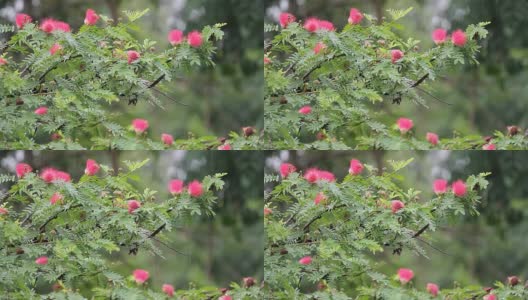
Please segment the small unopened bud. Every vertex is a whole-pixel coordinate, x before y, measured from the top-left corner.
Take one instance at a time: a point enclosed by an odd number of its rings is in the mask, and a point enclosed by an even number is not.
[[[384,46],[386,44],[385,40],[379,40],[376,42],[380,45]]]
[[[414,46],[413,50],[417,52],[418,51],[420,50],[419,46],[415,45],[417,46]]]
[[[61,284],[59,283],[54,283],[52,287],[53,291],[57,292],[62,290],[63,288]]]
[[[54,133],[51,135],[51,139],[54,141],[60,140],[62,137],[59,133]]]
[[[255,283],[255,279],[252,277],[245,277],[243,278],[244,286],[244,287],[248,288],[254,285]]]
[[[317,140],[320,140],[321,141],[326,139],[327,138],[326,134],[322,132],[318,132],[316,136]]]
[[[155,47],[151,47],[148,49],[152,52],[155,52],[156,50],[156,48]]]
[[[24,102],[21,98],[17,98],[15,103],[19,106],[24,104]]]
[[[519,282],[519,278],[516,276],[510,276],[506,279],[508,280],[508,284],[511,286],[516,286]]]
[[[484,138],[485,142],[488,143],[492,140],[493,137],[491,136],[487,136],[485,137]]]
[[[516,126],[509,126],[507,127],[508,133],[508,135],[511,136],[517,135],[519,132],[519,128]]]
[[[283,255],[284,255],[288,254],[288,250],[284,248],[280,250],[280,254]]]
[[[245,137],[248,137],[254,134],[255,132],[254,128],[252,127],[243,127],[242,130],[244,134]]]
[[[21,255],[25,253],[25,251],[21,248],[17,248],[15,251],[15,252],[17,255]]]
[[[228,288],[220,288],[220,291],[222,295],[226,294],[228,290]]]
[[[284,105],[288,103],[287,99],[285,99],[287,98],[283,96],[283,98],[282,96],[279,102],[280,104]]]
[[[224,137],[219,137],[218,140],[221,144],[224,144],[225,143],[227,139]]]
[[[317,284],[317,288],[319,291],[323,291],[327,289],[327,285],[323,282],[322,281]]]

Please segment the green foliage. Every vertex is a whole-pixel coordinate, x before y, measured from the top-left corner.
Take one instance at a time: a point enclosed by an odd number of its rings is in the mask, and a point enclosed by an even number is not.
[[[389,274],[383,273],[384,257],[409,252],[419,256],[427,257],[425,246],[431,245],[429,232],[436,231],[439,226],[447,226],[455,216],[467,214],[478,215],[477,207],[481,198],[480,193],[487,188],[489,172],[465,178],[467,193],[459,198],[451,191],[439,195],[401,187],[404,180],[400,171],[413,160],[399,162],[391,161],[389,169],[379,170],[367,164],[361,175],[348,174],[345,178],[333,182],[321,181],[310,183],[299,173],[292,173],[280,181],[273,175],[266,175],[267,180],[274,183],[266,198],[266,207],[272,211],[265,218],[266,245],[265,252],[265,270],[266,294],[270,295],[270,299],[434,299],[423,287],[414,286],[412,282],[402,285],[397,278],[397,270]],[[481,299],[486,293],[481,286],[461,287],[454,283],[453,288],[441,287],[440,299]],[[525,299],[528,295],[526,290],[521,285],[513,287],[497,282],[493,291],[500,299]],[[398,199],[404,203],[404,208],[394,213],[391,209],[391,201]],[[312,262],[307,265],[299,264],[299,258],[312,256]],[[327,197],[318,204],[313,201],[320,192]],[[399,266],[404,269],[413,266]]]
[[[122,149],[126,150],[161,149],[203,149],[219,147],[221,143],[215,138],[177,137],[174,145],[166,146],[160,140],[161,132],[151,139],[148,133],[136,135],[129,124],[118,124],[119,113],[112,112],[112,106],[117,102],[124,102],[133,105],[143,101],[161,109],[166,105],[187,105],[168,96],[166,90],[169,83],[187,75],[191,70],[214,66],[215,44],[223,38],[222,28],[225,24],[203,27],[202,34],[204,43],[196,49],[185,42],[161,51],[154,41],[147,39],[140,41],[134,38],[134,33],[142,29],[135,22],[149,11],[139,11],[125,11],[126,20],[115,25],[106,16],[101,16],[100,26],[83,26],[75,33],[54,32],[49,35],[39,29],[38,24],[28,24],[11,37],[2,56],[10,63],[0,67],[0,101],[4,107],[0,113],[0,143],[7,149],[42,149],[63,150],[86,149]],[[138,51],[142,57],[129,65],[126,52],[131,50]],[[45,106],[49,109],[46,115],[36,115],[34,109]],[[63,49],[53,55],[49,51],[53,44],[60,44]],[[255,143],[243,141],[233,143],[255,148]],[[3,25],[0,30],[6,31],[15,26]]]
[[[286,149],[386,149],[394,150],[407,149],[454,149],[481,148],[486,142],[482,137],[452,138],[444,139],[435,147],[425,140],[427,129],[421,124],[415,124],[416,129],[424,132],[422,137],[414,138],[412,132],[401,135],[396,125],[398,117],[392,117],[392,124],[384,124],[389,106],[409,102],[427,108],[428,82],[436,79],[449,69],[461,64],[478,64],[476,57],[480,48],[478,41],[487,37],[486,22],[466,27],[467,43],[462,47],[456,46],[449,40],[430,49],[420,49],[420,41],[402,36],[403,26],[397,21],[409,13],[411,9],[399,11],[389,10],[390,20],[377,25],[372,17],[366,15],[369,25],[347,25],[340,31],[319,30],[313,34],[304,29],[302,23],[292,23],[272,37],[265,55],[272,61],[265,66],[266,87],[265,106],[266,132],[265,137],[271,148]],[[497,135],[493,141],[500,149],[511,149],[524,148],[528,145],[522,136],[519,141]],[[391,60],[391,50],[402,50],[405,56],[394,64]],[[312,112],[306,116],[297,111],[306,105],[312,106]],[[317,55],[313,49],[317,43],[324,43],[325,47]],[[278,30],[278,26],[266,24],[265,29],[270,32]]]
[[[8,210],[8,214],[0,214],[0,269],[0,283],[1,299],[41,299],[36,290],[49,290],[53,284],[54,292],[46,295],[46,299],[89,299],[95,297],[118,299],[166,299],[160,287],[149,286],[148,282],[142,285],[137,285],[130,274],[119,274],[115,270],[120,263],[110,258],[109,254],[121,252],[133,255],[139,252],[146,252],[163,257],[163,253],[154,242],[164,238],[165,233],[190,223],[194,215],[214,216],[213,206],[217,198],[215,194],[223,189],[225,173],[204,177],[202,181],[204,193],[198,197],[193,197],[185,191],[175,195],[161,195],[148,188],[141,190],[136,187],[141,179],[135,174],[147,161],[137,162],[124,162],[126,168],[115,174],[112,168],[102,165],[98,176],[83,175],[77,182],[54,181],[48,184],[36,173],[29,173],[17,181],[3,197],[0,206]],[[220,296],[220,290],[212,287],[197,288],[192,286],[187,290],[177,291],[176,294],[187,299],[204,299],[205,295],[216,297]],[[243,288],[233,285],[232,295],[245,295],[237,299],[250,298],[258,294],[257,288]],[[142,206],[132,213],[128,212],[127,201],[132,199],[139,201]],[[49,259],[46,265],[35,264],[35,258],[46,255]],[[63,197],[54,205],[49,200],[57,192]],[[2,181],[14,181],[13,175],[1,175]],[[149,265],[142,268],[149,271]],[[151,270],[151,277],[157,275]]]

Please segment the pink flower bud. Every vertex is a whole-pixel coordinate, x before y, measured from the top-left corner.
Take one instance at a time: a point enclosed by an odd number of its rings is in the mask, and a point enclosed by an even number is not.
[[[196,48],[201,46],[203,42],[203,39],[201,33],[197,31],[193,31],[188,34],[187,39],[190,46]]]
[[[169,134],[164,133],[161,135],[161,139],[164,144],[168,146],[169,146],[173,145],[174,141],[174,140],[173,136]]]
[[[317,205],[319,205],[321,203],[325,203],[327,199],[325,195],[321,192],[319,192],[316,196],[314,200],[314,204]]]
[[[42,257],[37,258],[35,261],[36,264],[41,265],[46,265],[48,262],[48,257],[44,256],[40,256]]]
[[[398,200],[395,200],[391,201],[391,207],[392,213],[396,213],[400,210],[404,208],[405,206],[403,202]]]
[[[136,283],[141,284],[148,280],[149,276],[149,272],[145,270],[139,269],[137,269],[133,271],[133,276]]]
[[[16,24],[17,28],[21,29],[27,24],[32,22],[32,18],[29,15],[20,13],[16,15]]]
[[[224,295],[220,297],[219,296],[219,300],[232,300],[232,297],[228,295]]]
[[[439,289],[438,285],[437,285],[433,283],[428,283],[426,286],[426,290],[434,297],[436,297],[438,295]]]
[[[393,64],[395,63],[404,57],[404,53],[400,50],[391,50],[391,60]]]
[[[320,53],[322,50],[326,49],[327,46],[322,42],[318,42],[315,46],[313,51],[316,55]]]
[[[182,43],[184,39],[184,36],[182,31],[178,30],[171,30],[168,35],[168,40],[170,43],[170,44],[174,46]]]
[[[320,170],[316,168],[312,168],[312,169],[307,170],[304,177],[308,182],[313,183],[318,182],[316,181],[324,180],[330,182],[335,181],[335,177],[334,174],[328,171]]]
[[[264,64],[267,65],[271,63],[272,62],[271,59],[265,56],[264,59]]]
[[[59,203],[61,202],[63,198],[62,194],[61,194],[57,192],[53,194],[50,199],[50,203],[53,205],[55,205],[58,201]]]
[[[272,214],[272,209],[265,207],[264,210],[264,216],[268,216],[268,215]]]
[[[50,48],[50,50],[49,51],[51,55],[53,55],[59,51],[62,50],[62,46],[60,44],[56,43]]]
[[[457,180],[452,184],[452,188],[453,192],[456,196],[461,197],[465,196],[466,192],[466,187],[465,183],[461,180]]]
[[[128,212],[131,214],[136,210],[141,207],[141,203],[139,201],[135,200],[130,200],[127,202],[128,208]]]
[[[282,28],[286,28],[289,24],[295,22],[296,20],[295,16],[289,13],[284,12],[280,14],[279,19],[280,24]]]
[[[300,108],[298,112],[301,114],[306,115],[310,114],[312,112],[312,108],[309,106],[305,106],[301,108]]]
[[[310,256],[306,256],[302,258],[299,261],[300,264],[304,265],[308,265],[312,263],[312,257]]]
[[[42,180],[43,180],[47,183],[51,183],[57,181],[71,182],[71,178],[69,174],[65,172],[57,170],[53,168],[47,168],[42,171],[42,172],[40,176]]]
[[[41,30],[47,33],[51,33],[55,31],[57,31],[70,32],[71,30],[69,24],[53,19],[45,19],[42,23],[40,27]]]
[[[356,175],[358,175],[363,171],[364,167],[362,163],[360,161],[356,159],[353,159],[350,161],[349,174]]]
[[[398,270],[398,277],[401,283],[404,284],[408,283],[414,277],[414,273],[413,271],[409,269],[402,268]]]
[[[23,163],[18,163],[15,168],[16,172],[18,178],[23,178],[25,174],[32,172],[32,169],[30,165]]]
[[[100,18],[93,9],[87,9],[86,12],[84,22],[87,25],[95,25],[99,19]]]
[[[495,294],[487,294],[489,295],[485,295],[483,298],[483,300],[497,300],[497,298]]]
[[[433,182],[433,189],[434,193],[438,195],[447,192],[447,181],[442,179],[438,179]]]
[[[174,195],[182,193],[184,185],[183,181],[181,180],[173,179],[175,180],[171,180],[168,185],[169,192]]]
[[[280,166],[280,173],[283,178],[287,178],[289,174],[296,172],[296,168],[293,164],[287,163],[282,163]]]
[[[318,30],[319,29],[319,25],[320,23],[318,19],[314,18],[308,18],[305,22],[304,27],[307,31],[312,32],[314,32]]]
[[[436,146],[438,144],[439,138],[437,134],[428,132],[426,135],[426,139],[431,145]]]
[[[134,119],[132,122],[132,126],[136,134],[140,134],[144,132],[149,128],[149,124],[147,120],[141,119]]]
[[[445,42],[447,38],[447,31],[443,29],[439,28],[439,29],[434,30],[432,34],[432,38],[435,44],[437,44],[437,45]]]
[[[130,64],[136,61],[141,57],[139,52],[132,50],[128,51],[127,50],[128,64]]]
[[[99,171],[100,167],[95,160],[89,159],[86,162],[85,174],[91,176],[95,175],[95,174]]]
[[[5,59],[1,57],[0,58],[0,66],[8,64],[8,61]]]
[[[405,133],[412,129],[414,125],[412,120],[410,119],[404,118],[400,118],[397,122],[398,127],[401,133]]]
[[[193,197],[200,197],[203,193],[203,189],[202,185],[199,181],[195,180],[188,184],[188,190],[189,194]]]
[[[48,110],[48,108],[46,107],[40,107],[38,108],[33,112],[38,115],[43,115],[47,114]]]
[[[362,13],[357,9],[355,8],[351,8],[348,20],[348,23],[356,25],[362,22],[363,17]]]
[[[172,285],[168,284],[163,284],[162,287],[162,291],[170,297],[173,297],[174,293],[174,287]]]
[[[0,215],[7,215],[9,213],[7,209],[3,207],[0,207]]]
[[[490,143],[483,145],[482,149],[485,150],[489,151],[496,150],[496,148],[495,144],[494,144],[490,142]]]
[[[226,143],[227,144],[224,144],[218,147],[217,149],[220,150],[232,150],[232,148],[230,144]]]
[[[461,30],[459,29],[452,33],[452,41],[454,45],[461,47],[465,45],[467,39],[465,33]]]
[[[335,28],[332,22],[325,20],[319,20],[318,29],[321,30],[331,31],[335,31]]]

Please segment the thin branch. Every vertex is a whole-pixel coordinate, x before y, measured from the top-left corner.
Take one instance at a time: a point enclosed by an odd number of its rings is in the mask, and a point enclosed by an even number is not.
[[[154,87],[158,84],[165,78],[165,74],[163,74],[152,83],[148,86],[149,89]]]
[[[321,218],[325,213],[344,207],[346,207],[346,205],[342,204],[337,206],[336,206],[331,209],[327,210],[324,211],[319,214],[315,217],[310,220],[303,228],[303,229],[306,233],[313,222],[314,223],[317,220]]]
[[[429,77],[429,73],[427,74],[422,77],[411,86],[411,88],[415,88],[416,87],[422,83]]]
[[[65,208],[62,210],[56,213],[51,217],[42,225],[39,228],[39,229],[41,233],[44,232],[46,225],[57,218],[62,213],[74,208],[80,207],[83,205],[79,204],[76,204],[76,205]]]
[[[417,240],[427,245],[433,249],[445,255],[449,256],[453,256],[453,255],[446,252],[440,249],[428,242],[418,237],[416,237]]]
[[[153,238],[153,240],[154,240],[162,245],[175,252],[181,255],[189,257],[191,255],[182,252],[165,243],[160,240],[156,238]]]
[[[323,64],[337,58],[344,57],[345,55],[346,54],[341,54],[329,58],[321,62],[315,66],[310,69],[303,77],[303,81],[306,81],[307,79],[313,72],[322,67]]]
[[[44,81],[45,76],[52,71],[56,69],[59,65],[59,64],[67,61],[73,59],[78,58],[83,56],[79,54],[80,55],[71,56],[61,61],[56,63],[55,65],[51,67],[47,70],[46,70],[44,74],[40,76],[39,81],[42,84]]]
[[[412,238],[416,238],[418,237],[429,228],[429,224],[428,224],[423,227],[412,236]]]

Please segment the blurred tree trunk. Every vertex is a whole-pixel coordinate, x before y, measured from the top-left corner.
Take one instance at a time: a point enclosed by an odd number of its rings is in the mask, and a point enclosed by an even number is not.
[[[384,162],[383,164],[384,159],[385,151],[373,151],[372,153],[374,157],[374,159],[376,163],[376,167],[378,170],[378,175],[380,175],[380,177],[383,173]]]
[[[33,12],[33,0],[24,0],[24,7],[23,9],[24,13],[25,13],[32,16],[34,15]]]
[[[297,0],[289,0],[289,4],[288,11],[294,15],[297,15],[299,8],[299,6]]]
[[[372,4],[373,4],[376,15],[378,25],[382,23],[383,19],[383,15],[384,7],[386,3],[386,0],[372,0]]]
[[[110,154],[112,167],[114,171],[114,175],[117,175],[119,172],[120,151],[111,151]]]
[[[108,0],[107,3],[109,9],[111,13],[112,19],[113,19],[115,24],[117,24],[119,16],[119,7],[122,1],[123,0]]]

